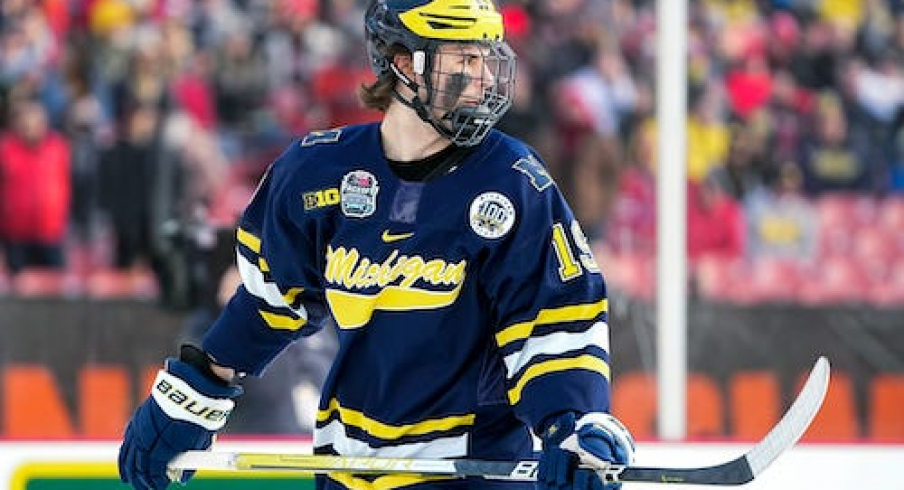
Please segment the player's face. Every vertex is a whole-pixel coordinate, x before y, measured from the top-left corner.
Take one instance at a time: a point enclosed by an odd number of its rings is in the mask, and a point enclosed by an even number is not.
[[[505,42],[486,41],[479,43],[448,43],[440,45],[432,52],[430,65],[416,70],[409,68],[411,72],[426,73],[417,77],[416,82],[419,87],[419,101],[430,114],[420,116],[436,127],[457,145],[472,146],[478,144],[510,106],[513,93],[516,70],[516,55]],[[415,55],[411,61],[419,59]]]
[[[484,103],[487,94],[495,90],[499,84],[502,73],[501,62],[492,52],[490,47],[471,44],[450,43],[442,45],[438,48],[434,61],[433,74],[434,98],[431,105],[441,114],[463,106],[478,106]]]

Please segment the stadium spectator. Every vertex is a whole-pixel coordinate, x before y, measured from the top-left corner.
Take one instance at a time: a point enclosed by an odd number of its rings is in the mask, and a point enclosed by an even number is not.
[[[803,194],[801,170],[792,162],[787,162],[780,167],[778,177],[770,183],[756,188],[745,197],[744,210],[747,221],[747,255],[752,258],[773,257],[798,260],[802,262],[810,260],[815,256],[817,239],[816,214],[812,202]]]
[[[730,143],[729,138],[729,129],[723,116],[724,110],[724,93],[717,84],[710,84],[692,92],[690,104],[690,111],[687,122],[687,177],[692,182],[701,182],[711,173],[714,168],[724,165],[726,160]]]
[[[180,203],[184,181],[183,162],[168,148],[162,144],[160,135],[161,121],[158,109],[153,105],[146,104],[133,107],[113,145],[102,153],[99,187],[102,207],[109,217],[114,241],[113,266],[118,269],[135,271],[150,266],[161,285],[161,293],[166,296],[175,293],[171,289],[174,271],[170,270],[167,252],[171,252],[173,223],[180,223]],[[173,298],[164,297],[164,304]]]
[[[701,256],[716,256],[727,259],[742,257],[744,252],[745,224],[741,206],[724,191],[717,182],[711,179],[706,179],[700,182],[688,182],[687,191],[687,247],[688,261],[693,266]]]
[[[245,161],[266,161],[296,134],[373,118],[348,98],[349,88],[367,80],[359,23],[366,0],[276,0],[151,1],[101,0],[41,1],[9,0],[0,7],[0,110],[5,117],[11,101],[25,97],[39,99],[53,128],[66,134],[74,153],[75,205],[70,223],[76,247],[82,247],[91,191],[90,146],[99,151],[110,144],[103,127],[121,127],[137,105],[152,104],[166,122],[166,134],[192,175],[181,199],[193,208],[223,201]],[[904,86],[900,60],[904,58],[904,12],[899,1],[847,2],[841,0],[765,2],[740,0],[689,3],[689,59],[688,178],[696,183],[713,177],[740,203],[753,190],[778,178],[779,166],[790,161],[800,166],[808,199],[836,189],[872,197],[904,192]],[[529,79],[501,127],[525,139],[544,154],[550,170],[594,237],[649,248],[642,234],[625,235],[624,204],[631,199],[636,166],[625,157],[634,141],[647,138],[656,76],[655,2],[619,0],[497,0],[519,59],[519,73]],[[72,120],[94,111],[100,121],[91,134]],[[103,250],[106,237],[96,233],[92,247]],[[72,82],[73,57],[83,79]],[[606,185],[622,188],[629,197],[615,195]]]
[[[627,155],[628,164],[621,173],[617,193],[612,206],[612,211],[605,225],[605,240],[615,252],[631,251],[651,254],[655,249],[656,203],[656,175],[655,146],[656,142],[652,125],[648,124],[635,133]]]
[[[215,57],[216,66],[211,75],[216,109],[219,119],[218,131],[220,140],[226,154],[234,159],[242,156],[244,144],[253,130],[254,117],[263,105],[269,88],[266,71],[266,64],[255,47],[251,32],[245,28],[227,34],[222,45],[216,46]]]
[[[730,196],[739,201],[743,200],[749,192],[761,185],[766,177],[771,173],[767,150],[766,136],[755,127],[738,124],[730,126],[730,140],[726,162],[723,166],[715,167],[712,171],[710,177],[716,181]]]
[[[49,128],[47,111],[41,103],[31,98],[13,101],[9,118],[14,128],[0,136],[0,239],[3,243],[8,271],[16,273],[27,267],[40,267],[61,268],[65,267],[64,246],[69,216],[71,186],[69,145],[63,136]]]
[[[768,101],[771,95],[773,82],[772,75],[764,56],[758,55],[741,59],[736,66],[730,69],[726,76],[725,83],[731,108],[734,114],[741,119],[749,119],[751,115],[764,106]]]
[[[781,69],[775,72],[773,79],[773,87],[770,101],[763,109],[760,119],[763,124],[770,128],[767,138],[766,154],[768,161],[773,162],[797,161],[798,155],[806,129],[805,123],[811,115],[813,108],[813,97],[810,92],[802,89],[787,70]]]
[[[550,145],[549,138],[551,122],[548,117],[544,105],[543,99],[536,89],[530,66],[519,65],[518,73],[516,75],[517,80],[513,97],[512,107],[497,125],[499,129],[509,134],[522,139],[535,147],[543,149]]]
[[[64,64],[62,68],[68,102],[62,127],[65,135],[69,141],[71,153],[72,207],[70,219],[70,256],[75,260],[69,265],[84,273],[86,268],[99,262],[97,245],[101,231],[100,226],[98,185],[101,149],[112,139],[112,126],[109,114],[105,113],[90,55],[85,44],[81,43],[67,47]]]
[[[875,180],[877,169],[881,168],[877,162],[871,162],[868,157],[868,148],[864,145],[865,141],[855,141],[849,127],[849,120],[843,108],[841,99],[836,93],[824,92],[819,97],[814,111],[811,130],[803,140],[799,160],[804,178],[804,185],[808,195],[817,196],[826,192],[837,191],[868,192],[875,189],[876,184]]]

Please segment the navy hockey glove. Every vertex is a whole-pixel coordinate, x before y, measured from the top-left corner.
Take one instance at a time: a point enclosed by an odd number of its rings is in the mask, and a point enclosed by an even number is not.
[[[633,461],[634,449],[634,441],[628,430],[614,417],[605,413],[589,413],[576,420],[574,413],[567,413],[558,418],[543,434],[543,449],[538,466],[538,490],[617,490],[621,488],[621,483],[605,483],[592,468],[603,469],[610,463],[629,464]]]
[[[139,490],[157,490],[166,488],[171,480],[166,469],[169,461],[182,451],[206,449],[210,447],[216,431],[223,427],[234,406],[233,399],[242,393],[241,387],[229,385],[224,381],[216,381],[212,373],[205,373],[199,363],[186,358],[186,347],[182,347],[182,360],[168,359],[165,369],[159,371],[148,399],[137,408],[125,431],[118,461],[121,480]],[[193,476],[194,471],[187,471],[173,477],[183,483]],[[194,348],[195,360],[198,353],[206,358],[203,353]]]

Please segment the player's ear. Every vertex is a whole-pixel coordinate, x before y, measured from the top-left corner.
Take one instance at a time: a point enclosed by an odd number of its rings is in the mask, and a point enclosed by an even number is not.
[[[393,62],[402,72],[406,76],[413,79],[415,75],[412,64],[412,56],[407,53],[398,53],[393,56]]]

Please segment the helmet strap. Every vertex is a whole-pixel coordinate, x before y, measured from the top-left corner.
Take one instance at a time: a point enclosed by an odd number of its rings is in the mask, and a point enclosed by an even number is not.
[[[424,121],[428,123],[442,135],[446,137],[451,137],[451,134],[448,128],[444,127],[429,111],[426,106],[416,93],[411,100],[405,99],[397,90],[393,89],[393,96],[399,101],[411,109]]]
[[[408,76],[392,61],[389,61],[389,68],[397,78],[407,87],[411,90],[414,95],[410,100],[405,99],[394,87],[392,92],[394,97],[402,103],[413,110],[424,121],[428,123],[442,135],[447,137],[451,137],[450,130],[442,125],[430,112],[425,102],[421,100],[419,95],[420,85]],[[424,76],[427,86],[427,90],[428,98],[432,96],[430,77],[425,75],[426,69],[426,57],[424,51],[417,51],[412,56],[415,71]]]
[[[395,62],[391,61],[390,60],[389,65],[390,69],[398,79],[416,94],[418,93],[419,86],[414,80],[405,75],[403,71],[397,66]]]

